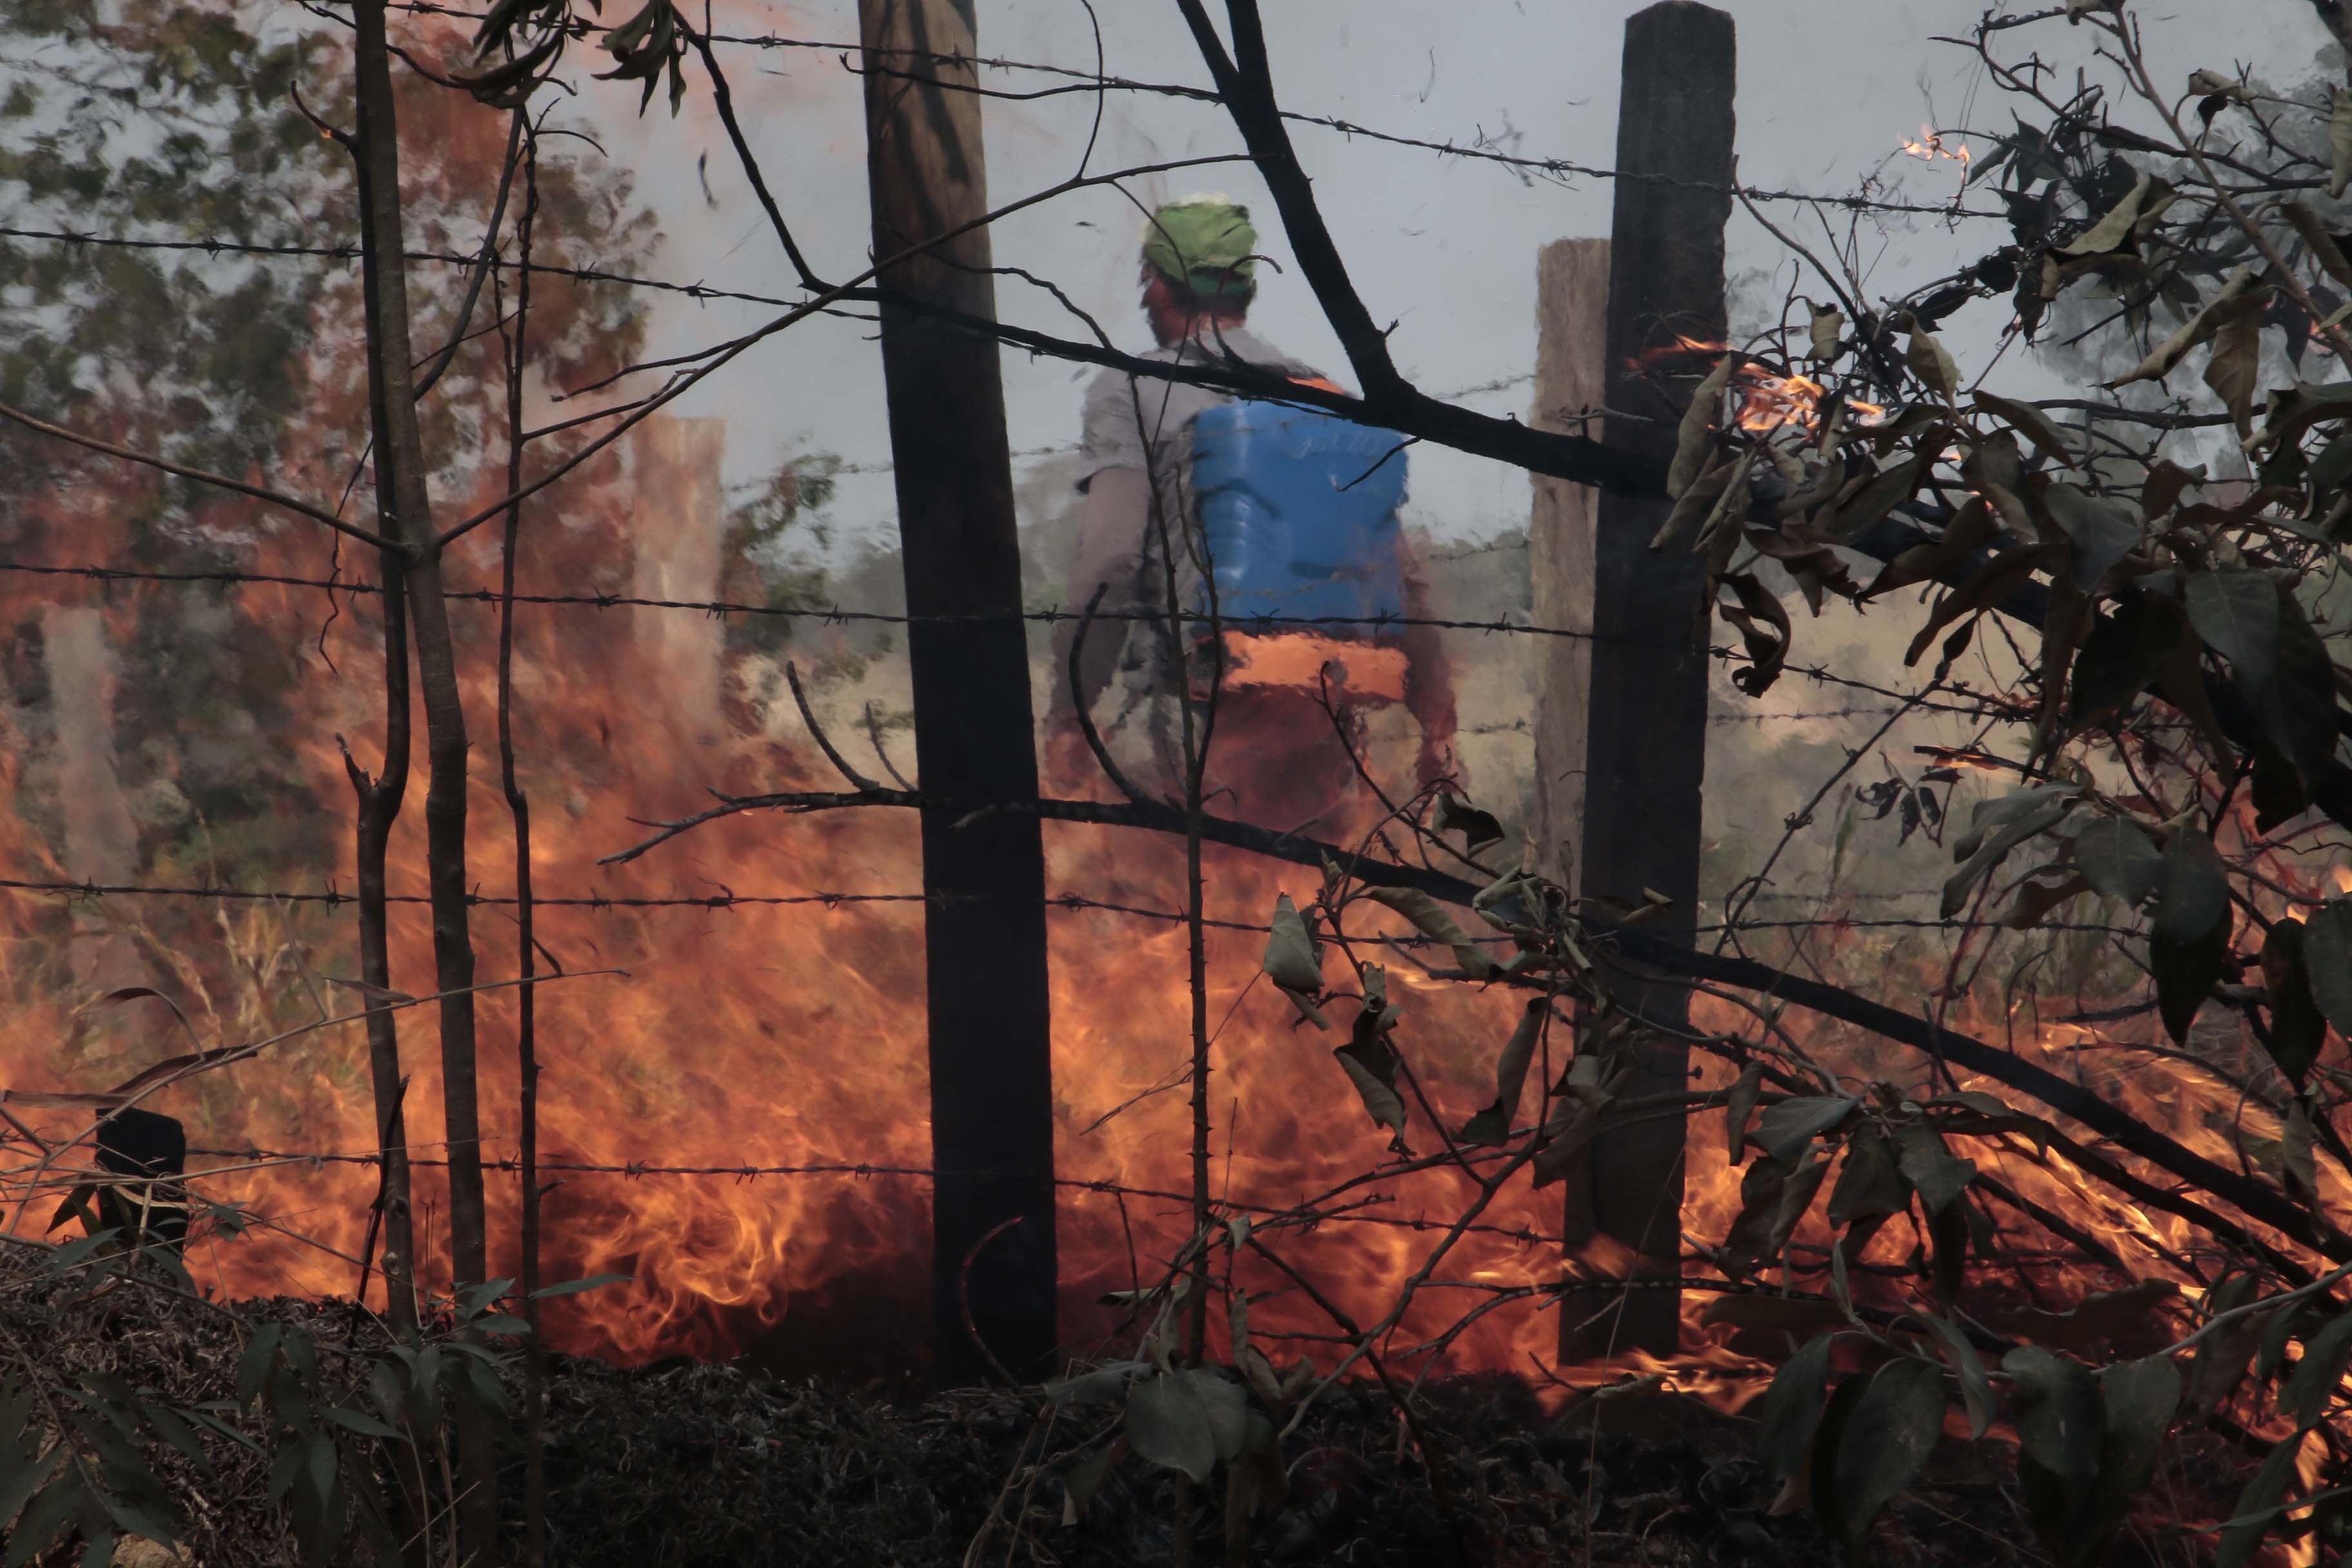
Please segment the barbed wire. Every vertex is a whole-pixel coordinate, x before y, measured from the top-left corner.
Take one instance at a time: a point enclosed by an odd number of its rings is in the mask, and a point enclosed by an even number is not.
[[[605,609],[646,608],[698,612],[717,619],[738,615],[847,625],[992,624],[1012,619],[1047,626],[1082,621],[1087,613],[1055,605],[1016,612],[907,613],[714,600],[667,599],[614,593],[590,594],[516,594],[510,599],[516,605]],[[1528,635],[1633,647],[1665,647],[1636,638],[1611,638],[1586,630],[1503,619],[1474,620],[1383,614],[1367,616],[1293,616],[1228,612],[1213,616],[1202,613],[1139,609],[1094,613],[1097,622],[1164,624],[1173,619],[1193,626],[1214,626],[1247,634],[1278,628],[1427,628],[1495,635]],[[70,576],[100,583],[127,582],[194,584],[289,586],[370,596],[381,593],[379,585],[362,579],[322,578],[228,569],[168,571],[0,560],[0,574]],[[1833,672],[1823,666],[1788,665],[1784,675],[1867,692],[1918,710],[2018,721],[2031,721],[2034,710],[2023,701],[1966,692],[1969,702],[1946,702]],[[495,589],[449,589],[447,599],[488,605],[510,602]],[[1740,664],[1749,659],[1743,650],[1717,645],[1707,651],[1717,661]]]
[[[535,1159],[536,1172],[624,1177],[725,1178],[746,1182],[772,1178],[837,1176],[857,1179],[890,1177],[932,1182],[941,1173],[934,1168],[864,1163],[822,1162],[794,1164],[692,1165],[642,1162],[566,1162]],[[1357,1209],[1307,1213],[1301,1209],[1229,1198],[1218,1199],[1220,1208],[1262,1215],[1295,1215],[1307,1224],[1362,1223],[1423,1231],[1452,1229],[1454,1222],[1418,1216],[1371,1214]],[[189,1156],[289,1164],[380,1165],[382,1154],[368,1151],[335,1152],[278,1151],[255,1147],[190,1147]],[[1190,1206],[1192,1195],[1170,1190],[1133,1186],[1107,1178],[1055,1177],[1054,1186],[1067,1191],[1155,1199]],[[1467,1230],[1535,1244],[1564,1245],[1564,1238],[1528,1228],[1473,1223]],[[520,1173],[520,1159],[483,1153],[482,1169],[510,1174]],[[446,1168],[446,1158],[410,1156],[410,1167]],[[185,1173],[194,1181],[213,1173],[199,1169]]]
[[[1931,205],[1887,200],[1854,194],[1833,195],[1766,188],[1587,164],[1566,159],[1527,156],[1501,152],[1482,131],[1476,142],[1435,141],[1385,132],[1335,117],[1292,110],[1276,110],[1284,121],[1331,130],[1346,136],[1510,168],[1517,173],[1639,183],[1746,197],[1752,201],[1782,202],[1922,216],[2010,220],[2006,209],[1965,208],[1957,202]],[[711,44],[771,50],[789,49],[860,57],[869,52],[958,67],[1027,72],[1063,79],[1076,85],[1048,93],[1118,91],[1175,97],[1213,103],[1223,101],[1215,89],[1186,84],[1153,82],[1049,63],[902,47],[870,52],[861,42],[803,38],[776,34],[734,35],[713,33],[707,36]],[[395,0],[388,8],[480,23],[488,14],[423,0]],[[611,32],[613,26],[572,18],[566,29],[585,36]],[[1046,96],[1004,94],[969,89],[988,96]]]
[[[332,260],[348,262],[361,260],[363,249],[356,240],[326,245],[260,242],[215,237],[173,239],[107,235],[80,231],[0,226],[0,238],[19,238],[100,247]],[[789,310],[805,303],[775,296],[614,271],[596,267],[571,267],[535,261],[527,268],[530,272],[586,283],[604,283],[682,294],[698,300],[732,300]],[[403,251],[407,262],[473,268],[486,264],[479,252]],[[501,271],[524,270],[521,264],[494,254],[487,264]]]
[[[636,910],[687,909],[720,911],[737,909],[803,907],[834,908],[877,904],[1041,903],[1048,909],[1071,912],[1097,911],[1177,924],[1188,920],[1183,911],[1095,899],[1073,892],[1045,895],[1041,900],[991,894],[817,892],[744,895],[728,891],[716,894],[640,897],[599,894],[532,898],[532,908],[577,908],[601,912]],[[323,890],[256,889],[191,884],[144,884],[0,879],[0,891],[75,898],[140,897],[322,905],[333,909],[359,904],[359,896],[331,888]],[[1699,934],[1772,930],[1940,930],[2009,929],[2000,921],[1860,917],[1832,914],[1801,920],[1702,923],[1689,929]],[[1916,891],[1761,892],[1749,903],[1895,902],[1934,896],[1933,889]],[[1261,935],[1271,931],[1269,923],[1204,916],[1204,926]],[[2128,927],[2044,921],[2031,930],[2126,932]],[[516,907],[521,901],[516,897],[467,892],[466,901],[470,907]],[[1419,934],[1379,937],[1407,948],[1444,945]],[[387,894],[389,904],[425,906],[431,902],[428,894]],[[1472,940],[1499,945],[1514,940],[1507,935],[1473,935]],[[1721,899],[1703,899],[1701,908],[1722,902]]]

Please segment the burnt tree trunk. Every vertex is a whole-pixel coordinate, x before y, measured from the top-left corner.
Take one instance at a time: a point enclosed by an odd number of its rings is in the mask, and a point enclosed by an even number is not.
[[[1691,381],[1669,381],[1643,364],[1646,351],[1672,348],[1680,337],[1719,345],[1726,335],[1724,230],[1731,205],[1737,45],[1730,16],[1690,0],[1665,0],[1627,22],[1616,167],[1629,175],[1615,182],[1603,385],[1606,407],[1646,417],[1607,421],[1606,446],[1661,461],[1670,460]],[[1594,551],[1592,644],[1585,812],[1578,879],[1582,895],[1640,903],[1646,889],[1668,897],[1673,906],[1651,931],[1686,946],[1692,942],[1699,889],[1702,788],[1709,670],[1702,562],[1685,550],[1648,549],[1670,506],[1665,500],[1606,491],[1600,497]],[[1592,1149],[1581,1194],[1571,1182],[1571,1224],[1581,1195],[1594,1228],[1636,1253],[1635,1275],[1672,1278],[1678,1272],[1685,1135],[1680,1120],[1662,1119],[1604,1133]],[[1676,1348],[1680,1293],[1667,1285],[1614,1291],[1621,1306],[1591,1321],[1608,1300],[1580,1292],[1563,1304],[1562,1354],[1580,1358],[1639,1349],[1665,1354]],[[1630,1097],[1685,1088],[1688,1048],[1654,1042],[1642,1047]],[[1678,1022],[1687,1014],[1687,992],[1665,984],[1635,988],[1624,998],[1655,1021]]]
[[[994,1359],[1019,1375],[1044,1371],[1055,1350],[1055,1263],[1046,937],[1040,821],[1033,813],[997,811],[959,826],[973,805],[1034,799],[1038,782],[1003,398],[996,342],[893,302],[891,297],[992,320],[992,245],[983,227],[930,245],[987,212],[972,0],[861,0],[874,245],[884,297],[881,337],[906,584],[918,767],[925,794],[961,805],[925,809],[921,821],[935,1198],[933,1277],[937,1372],[947,1380],[972,1379]]]

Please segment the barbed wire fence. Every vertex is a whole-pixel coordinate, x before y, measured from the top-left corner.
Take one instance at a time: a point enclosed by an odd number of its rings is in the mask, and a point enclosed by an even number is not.
[[[599,611],[644,609],[717,618],[767,617],[828,625],[908,626],[927,617],[856,606],[787,605],[607,593],[510,593],[480,587],[451,589],[450,599],[480,605]],[[1817,664],[1787,668],[1787,675],[1899,705],[1715,716],[1715,723],[1831,722],[1915,712],[1962,717],[1988,724],[2031,722],[2032,711],[2021,700],[1998,693],[1905,691]],[[512,257],[499,237],[486,252],[409,251],[409,262],[675,295],[699,302],[727,301],[796,310],[807,300],[585,265],[571,266]],[[362,580],[225,568],[178,571],[95,563],[0,561],[0,574],[79,581],[101,586],[281,587],[353,596],[381,595],[381,585]],[[96,234],[62,226],[0,226],[0,238],[73,248],[342,263],[362,259],[359,243],[269,244],[235,237]],[[849,889],[644,896],[531,893],[530,905],[603,912],[924,905],[926,894]],[[358,901],[335,887],[258,889],[84,879],[0,879],[0,891],[76,900],[141,898],[315,905],[335,911]],[[1527,157],[1487,144],[1406,137],[1327,115],[1286,113],[1286,119],[1345,136],[1547,179],[1636,177],[1565,159]],[[584,1175],[729,1179],[810,1176],[932,1178],[929,1169],[856,1163],[722,1166],[632,1162],[599,1163],[540,1160],[537,1169]],[[1226,616],[1216,623],[1234,628],[1430,629],[1465,636],[1591,639],[1592,633],[1509,619]],[[1737,185],[1725,188],[1749,200],[1796,204],[1853,214],[1963,220],[2006,218],[2002,212],[1858,194],[1837,195]],[[1862,917],[1843,911],[1794,920],[1739,920],[1698,927],[1703,931],[1844,930],[1958,931],[1996,928],[1998,921]],[[1210,90],[1108,78],[1033,62],[982,60],[992,68],[1079,79],[1077,90],[1142,92],[1215,100]],[[334,1151],[308,1153],[205,1147],[203,1156],[288,1165],[371,1164],[381,1152]],[[1186,914],[1068,891],[1046,899],[1049,909],[1181,923]],[[1825,896],[1762,889],[1741,904],[1895,902],[1919,895],[1858,891]],[[746,48],[856,52],[856,46],[813,39],[712,36],[709,43]],[[1188,1194],[1098,1181],[1068,1181],[1071,1191],[1187,1202]],[[1447,1228],[1436,1220],[1316,1212],[1316,1223],[1392,1224],[1418,1230]],[[1530,1245],[1559,1246],[1562,1237],[1471,1222],[1466,1228]],[[1023,621],[1050,626],[1079,619],[1079,612],[1054,605],[1024,612]],[[1528,377],[1512,374],[1440,395],[1452,398],[1508,390]],[[417,3],[394,8],[477,22],[480,13]],[[520,898],[470,889],[464,898],[470,906],[514,907]],[[1218,930],[1265,934],[1265,922],[1220,918],[1202,922]],[[1160,611],[1102,613],[1097,620],[1167,621]],[[1747,659],[1745,652],[1718,646],[1709,656],[1726,665]],[[387,893],[391,904],[426,905],[429,894]],[[2113,927],[2053,922],[2047,930],[2111,931]],[[485,1158],[486,1168],[518,1173],[514,1159]],[[1424,951],[1430,938],[1398,937],[1396,946]],[[1236,1202],[1236,1210],[1278,1215],[1295,1212]],[[889,464],[862,463],[840,471],[886,472]],[[1068,449],[1055,446],[1018,454],[1041,458]],[[587,417],[642,407],[642,399]],[[87,1173],[47,1172],[44,1181]]]

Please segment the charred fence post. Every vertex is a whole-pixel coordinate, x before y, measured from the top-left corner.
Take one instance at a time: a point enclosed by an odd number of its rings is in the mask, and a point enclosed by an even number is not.
[[[1002,807],[1037,797],[1038,775],[1003,396],[996,342],[912,310],[913,301],[985,319],[995,315],[991,238],[983,226],[930,245],[988,211],[972,0],[860,0],[875,255],[881,261],[925,247],[880,271],[882,349],[907,595],[919,786],[940,804],[921,811],[934,1185],[934,1299],[937,1371],[944,1380],[973,1380],[997,1361],[1019,1376],[1042,1373],[1055,1350],[1055,1257],[1045,910],[1040,819],[1033,810]]]
[[[1664,0],[1630,17],[1625,32],[1602,384],[1606,408],[1643,417],[1609,419],[1603,438],[1609,447],[1669,461],[1691,385],[1643,367],[1645,351],[1674,348],[1679,339],[1722,344],[1727,331],[1724,230],[1731,208],[1737,43],[1730,16],[1690,0]],[[1652,931],[1687,946],[1696,920],[1709,664],[1702,561],[1686,552],[1649,550],[1670,503],[1612,490],[1600,495],[1594,544],[1592,633],[1584,816],[1578,876],[1581,895],[1640,906],[1646,889],[1673,900]],[[1637,1253],[1636,1274],[1672,1279],[1678,1272],[1685,1131],[1681,1120],[1662,1119],[1604,1133],[1592,1148],[1583,1183],[1570,1180],[1570,1224],[1588,1203],[1591,1226]],[[1597,1319],[1608,1298],[1579,1293],[1562,1304],[1562,1356],[1580,1359],[1638,1349],[1668,1354],[1677,1342],[1679,1291],[1664,1284],[1617,1291],[1622,1305]],[[1685,1089],[1687,1047],[1645,1045],[1628,1096]],[[1631,988],[1623,998],[1652,1019],[1676,1024],[1687,1015],[1687,992],[1665,984]]]
[[[102,1227],[118,1229],[126,1246],[156,1246],[177,1248],[185,1241],[190,1217],[186,1194],[179,1180],[185,1175],[187,1143],[184,1126],[177,1119],[133,1107],[116,1111],[99,1123],[95,1139],[97,1165],[121,1182],[106,1185],[99,1191],[97,1209]]]

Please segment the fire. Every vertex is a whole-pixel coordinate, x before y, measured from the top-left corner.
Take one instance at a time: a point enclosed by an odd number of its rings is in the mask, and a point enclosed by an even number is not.
[[[618,1272],[632,1283],[562,1300],[549,1315],[559,1347],[635,1362],[671,1353],[800,1360],[849,1346],[865,1366],[920,1354],[929,1206],[920,904],[812,902],[717,909],[543,906],[539,938],[572,975],[540,993],[549,1279]],[[916,820],[892,812],[725,819],[640,862],[600,868],[642,818],[695,811],[711,788],[831,787],[766,650],[730,648],[720,627],[689,613],[572,606],[519,615],[518,744],[543,898],[911,894],[921,886]],[[115,716],[141,695],[123,671],[159,587],[118,589],[0,576],[8,625],[43,628],[26,684],[81,705],[53,734],[18,711],[0,756],[0,863],[19,877],[351,887],[349,797],[339,738],[370,759],[381,725],[377,605],[295,588],[254,584],[217,608],[267,700],[237,709],[275,772],[267,846],[192,830],[144,859],[100,864],[120,822],[152,823],[174,790],[196,817],[208,795],[194,762],[114,755]],[[1097,1299],[1154,1277],[1188,1234],[1190,1106],[1166,1086],[1190,1056],[1182,925],[1102,909],[1056,909],[1051,933],[1064,1325],[1075,1344],[1106,1342],[1120,1323]],[[113,900],[70,906],[14,898],[0,906],[0,981],[17,1025],[0,1045],[0,1083],[74,1089],[112,1084],[181,1046],[134,1005],[84,1005],[110,990],[149,984],[179,1001],[205,1045],[256,1037],[310,1016],[320,978],[355,973],[349,910]],[[1217,1202],[1265,1218],[1381,1163],[1385,1148],[1318,1036],[1256,980],[1260,935],[1222,928],[1209,933]],[[627,459],[595,463],[525,531],[522,590],[709,597],[723,573],[719,429],[653,425]],[[1392,1339],[1403,1357],[1436,1344],[1468,1302],[1505,1301],[1443,1347],[1445,1368],[1526,1371],[1555,1362],[1561,1204],[1519,1181],[1490,1205]],[[220,1293],[351,1293],[375,1176],[368,1165],[212,1154],[204,1196],[245,1205],[330,1251],[268,1229],[207,1236],[190,1258],[199,1282]],[[175,1091],[155,1107],[187,1120],[200,1147],[350,1154],[375,1141],[360,1032],[347,1026]],[[2182,1264],[2208,1245],[2179,1216],[2126,1202],[2058,1150],[2004,1134],[1957,1148],[2024,1203],[2062,1216],[2117,1260],[2039,1266],[2031,1303],[2053,1311],[2136,1278],[2202,1285]],[[2279,1132],[2223,1075],[2177,1063],[2140,1072],[2085,1025],[2048,1025],[1964,995],[1949,1014],[2234,1168],[2233,1131]],[[1265,1235],[1361,1321],[1376,1321],[1476,1189],[1444,1168],[1374,1184],[1348,1215]],[[1396,965],[1402,1041],[1432,1102],[1456,1119],[1485,1102],[1519,1002]],[[1683,1353],[1559,1372],[1586,1388],[1652,1377],[1725,1409],[1750,1403],[1786,1349],[1702,1320],[1714,1296],[1685,1293]],[[1048,889],[1133,907],[1172,909],[1182,854],[1167,839],[1058,823],[1048,833]],[[457,609],[474,733],[473,875],[488,898],[508,889],[513,840],[491,757],[493,611]],[[112,492],[58,489],[25,524],[88,559],[131,559],[141,481],[116,477]],[[1819,381],[1741,360],[1732,377],[1733,418],[1751,435],[1817,428],[1829,394]],[[1690,1120],[1684,1234],[1720,1239],[1741,1205],[1719,1112]],[[817,693],[824,715],[904,707],[902,675],[878,658],[859,677],[846,630],[798,631],[792,656],[845,672]],[[1211,917],[1261,921],[1278,891],[1307,896],[1315,873],[1211,848]],[[483,1119],[494,1160],[513,1156],[515,1006],[499,994],[482,1003]],[[403,1015],[411,1138],[422,1160],[441,1156],[438,1046],[429,1009]],[[1916,1054],[1847,1038],[1792,1013],[1786,1023],[1848,1081],[1923,1089]],[[1258,1335],[1328,1364],[1328,1322],[1272,1273],[1244,1279]],[[1895,1222],[1855,1258],[1855,1289],[1875,1307],[1913,1301],[1915,1231]],[[327,546],[284,530],[261,532],[241,563],[297,576],[323,574]],[[429,921],[404,903],[392,927],[394,983],[421,990],[431,972]],[[1832,1237],[1817,1211],[1800,1225],[1780,1284],[1822,1290]],[[395,835],[393,888],[425,886],[421,777]],[[501,906],[483,905],[472,924],[486,981],[511,973],[514,931]],[[446,1204],[429,1165],[418,1179],[420,1254],[430,1265],[445,1248]],[[1870,962],[1889,994],[1929,995],[1941,973],[1919,955]],[[515,1177],[493,1174],[495,1269],[515,1270]],[[461,545],[453,581],[495,582],[496,542],[485,532]],[[1702,996],[1695,1030],[1752,1034],[1754,1016]],[[320,419],[351,428],[362,399],[348,384],[320,388]],[[2007,1241],[2054,1251],[2023,1211],[1988,1205]],[[2015,1279],[1980,1268],[1970,1289],[1991,1302],[2021,1294]],[[446,505],[495,499],[503,476],[486,466]],[[2320,1204],[2343,1216],[2347,1193],[2323,1165]],[[1607,1276],[1628,1261],[1595,1245],[1579,1261]],[[1681,371],[1727,351],[1684,338]],[[1722,1089],[1732,1072],[1710,1058],[1695,1089]],[[207,519],[225,532],[247,514],[215,502]],[[1984,753],[1948,752],[1940,762],[1992,770]],[[28,1206],[7,1223],[37,1233],[47,1213]],[[1879,423],[1883,407],[1849,401],[1851,422]],[[1247,759],[1253,735],[1237,725],[1224,753]]]
[[[1779,375],[1753,358],[1743,354],[1733,371],[1727,392],[1731,400],[1730,413],[1738,429],[1764,437],[1787,428],[1809,435],[1818,433],[1827,390],[1818,380],[1795,372]],[[1659,375],[1703,374],[1728,350],[1727,345],[1678,334],[1672,345],[1645,351],[1632,363],[1634,370]],[[1843,404],[1848,426],[1866,428],[1884,423],[1887,412],[1883,405],[1850,397]]]
[[[1819,429],[1821,405],[1826,395],[1822,383],[1802,374],[1778,375],[1749,363],[1735,373],[1732,384],[1736,418],[1740,429],[1764,435],[1791,426],[1809,433]],[[1872,426],[1885,421],[1884,406],[1851,398],[1846,404],[1849,421],[1858,426]]]
[[[1964,140],[1948,147],[1944,134],[1922,121],[1917,140],[1906,138],[1902,142],[1902,150],[1906,155],[1928,162],[1946,160],[1957,162],[1965,169],[1972,161],[1974,153]]]

